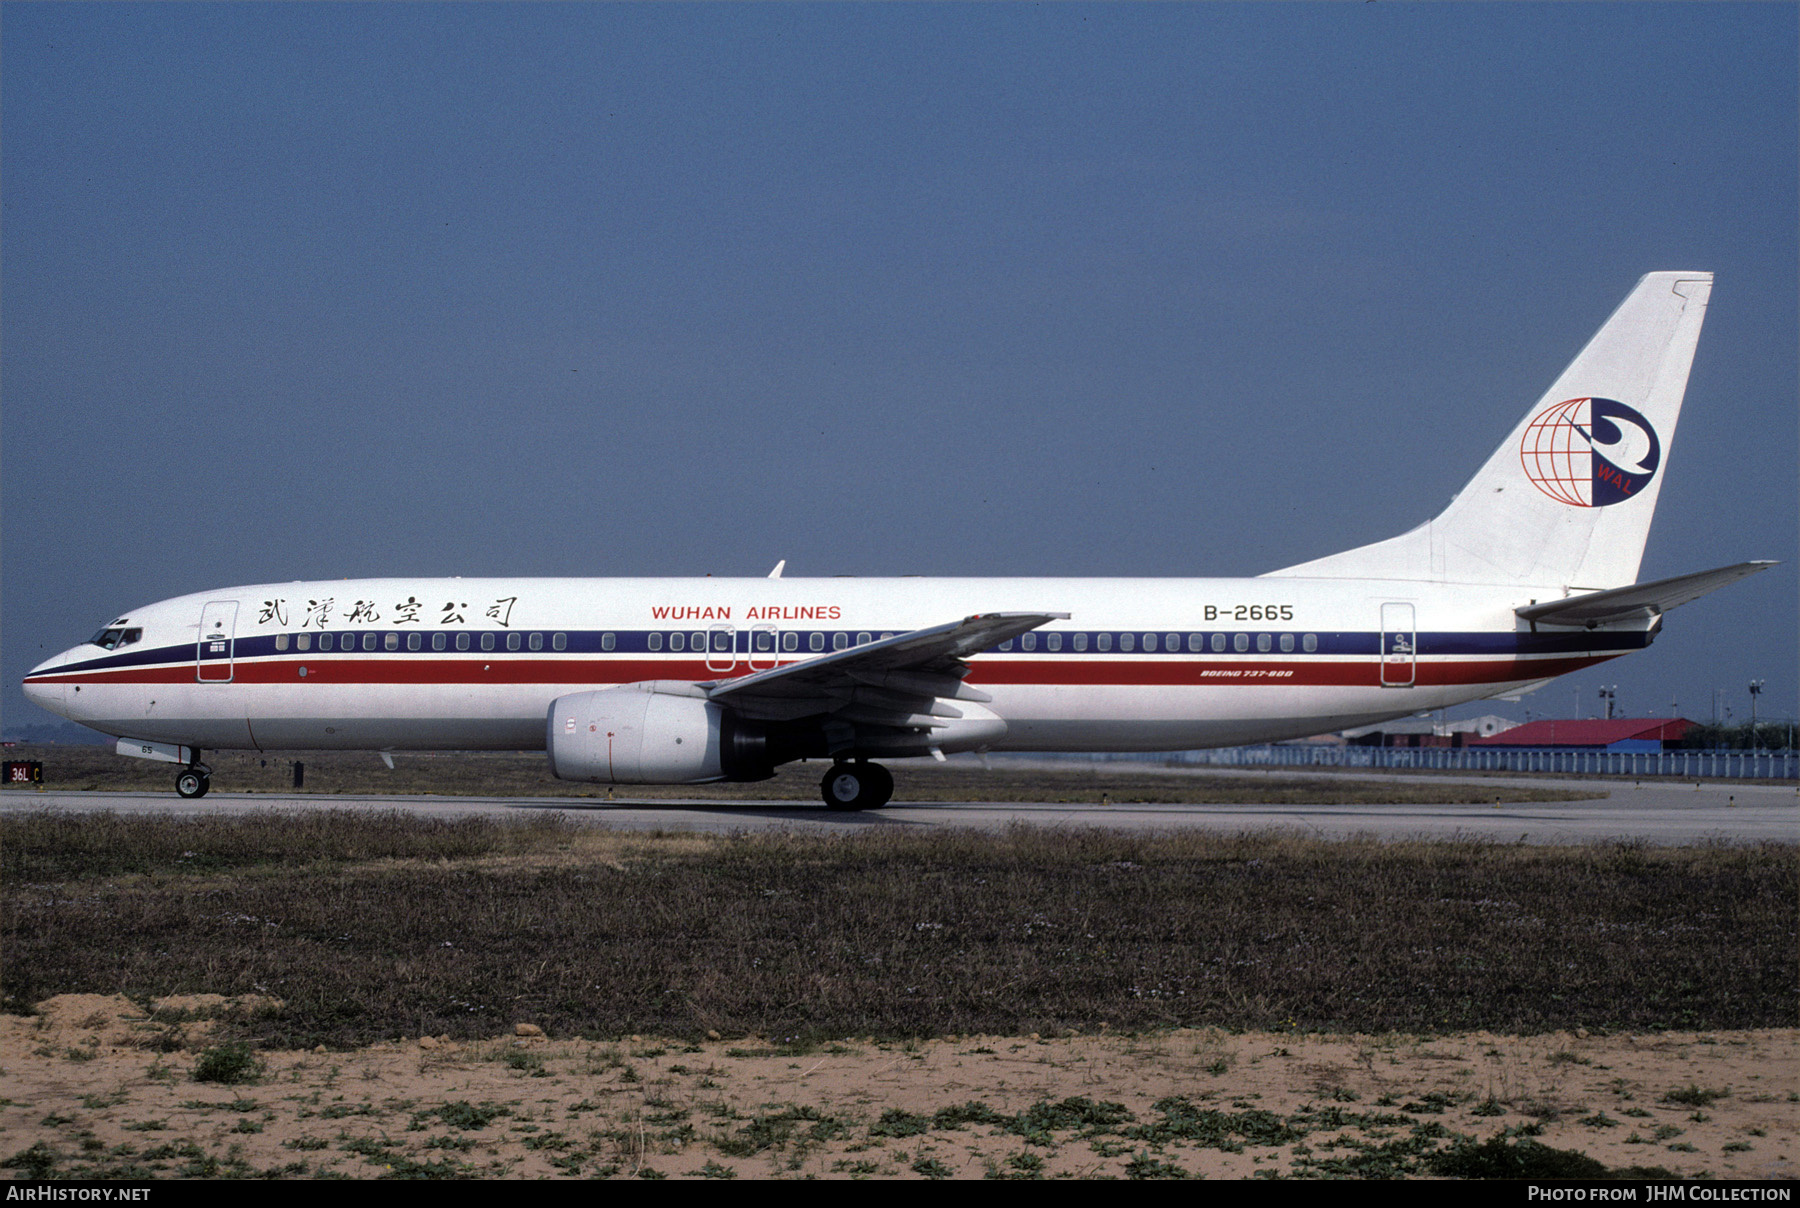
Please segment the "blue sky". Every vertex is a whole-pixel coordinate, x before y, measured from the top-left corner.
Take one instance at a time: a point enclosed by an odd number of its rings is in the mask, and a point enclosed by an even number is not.
[[[1654,650],[1550,687],[1526,703],[1541,716],[1616,682],[1626,709],[1709,717],[1717,686],[1742,716],[1749,677],[1767,677],[1764,715],[1796,712],[1800,99],[1795,5],[43,5],[0,5],[0,655],[6,723],[50,722],[16,688],[23,670],[135,604],[232,583],[390,574],[636,575],[841,574],[1239,575],[1257,573],[1400,532],[1438,511],[1646,270],[1711,269],[1718,279],[1642,575],[1660,577],[1761,556],[1786,565],[1672,614]]]

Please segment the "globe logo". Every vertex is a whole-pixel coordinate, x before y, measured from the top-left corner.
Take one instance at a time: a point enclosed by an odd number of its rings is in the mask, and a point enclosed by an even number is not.
[[[1547,407],[1529,422],[1521,442],[1521,458],[1526,476],[1545,494],[1559,502],[1578,507],[1608,506],[1633,498],[1653,479],[1660,461],[1660,442],[1650,423],[1637,410],[1611,399],[1577,398]]]

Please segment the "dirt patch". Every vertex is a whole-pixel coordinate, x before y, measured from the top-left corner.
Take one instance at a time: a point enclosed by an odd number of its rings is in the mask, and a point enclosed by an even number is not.
[[[36,1005],[37,1016],[29,1021],[35,1047],[91,1054],[123,1048],[139,1048],[166,1051],[186,1050],[209,1038],[221,1022],[241,1019],[279,1006],[279,1000],[255,994],[231,998],[217,994],[175,995],[152,999],[147,1008],[122,995],[69,994],[57,996]],[[20,1016],[0,1016],[0,1035],[10,1039]]]
[[[131,1178],[217,1175],[755,1177],[1169,1177],[1426,1173],[1431,1154],[1498,1136],[1585,1154],[1610,1167],[1658,1167],[1684,1176],[1793,1178],[1800,1153],[1800,1030],[1620,1035],[1340,1036],[1181,1030],[1148,1036],[959,1037],[900,1044],[858,1039],[800,1049],[757,1038],[686,1043],[639,1037],[613,1043],[545,1038],[529,1029],[474,1044],[418,1037],[345,1052],[259,1052],[234,1065],[213,1060],[225,1046],[170,1045],[173,1031],[270,1004],[212,996],[140,1006],[119,996],[65,995],[40,1004],[37,1016],[0,1016],[0,1125],[6,1166],[29,1175]],[[196,1081],[196,1072],[222,1069],[233,1081]]]

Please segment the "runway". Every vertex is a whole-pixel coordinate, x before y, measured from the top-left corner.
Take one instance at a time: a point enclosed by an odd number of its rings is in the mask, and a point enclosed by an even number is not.
[[[10,790],[0,796],[0,814],[39,809],[180,815],[331,809],[398,809],[441,818],[477,815],[513,816],[549,810],[584,824],[626,829],[729,833],[779,829],[846,834],[886,827],[940,827],[1000,831],[1012,826],[1101,828],[1145,832],[1201,830],[1225,833],[1284,829],[1324,838],[1461,839],[1542,844],[1630,841],[1667,846],[1714,842],[1738,844],[1800,841],[1800,787],[1719,783],[1454,778],[1491,787],[1499,801],[1485,805],[1275,805],[1007,803],[909,800],[875,811],[839,813],[811,803],[698,800],[632,800],[624,789],[614,799],[213,793],[198,803],[169,794]],[[1611,795],[1589,801],[1507,803],[1508,786],[1587,790]]]

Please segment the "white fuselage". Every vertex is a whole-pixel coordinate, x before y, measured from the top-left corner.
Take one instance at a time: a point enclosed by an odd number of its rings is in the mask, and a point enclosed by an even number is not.
[[[25,692],[50,710],[115,736],[212,749],[543,749],[548,707],[567,694],[644,681],[715,682],[972,615],[1028,609],[1069,615],[969,660],[968,684],[989,696],[1007,731],[985,749],[1023,751],[1139,751],[1183,749],[1297,737],[1508,693],[1649,644],[1651,625],[1534,633],[1512,610],[1563,589],[1394,581],[1270,577],[1245,579],[388,579],[243,586],[185,596],[132,611],[111,628],[142,631],[128,645],[74,647],[31,671]]]

